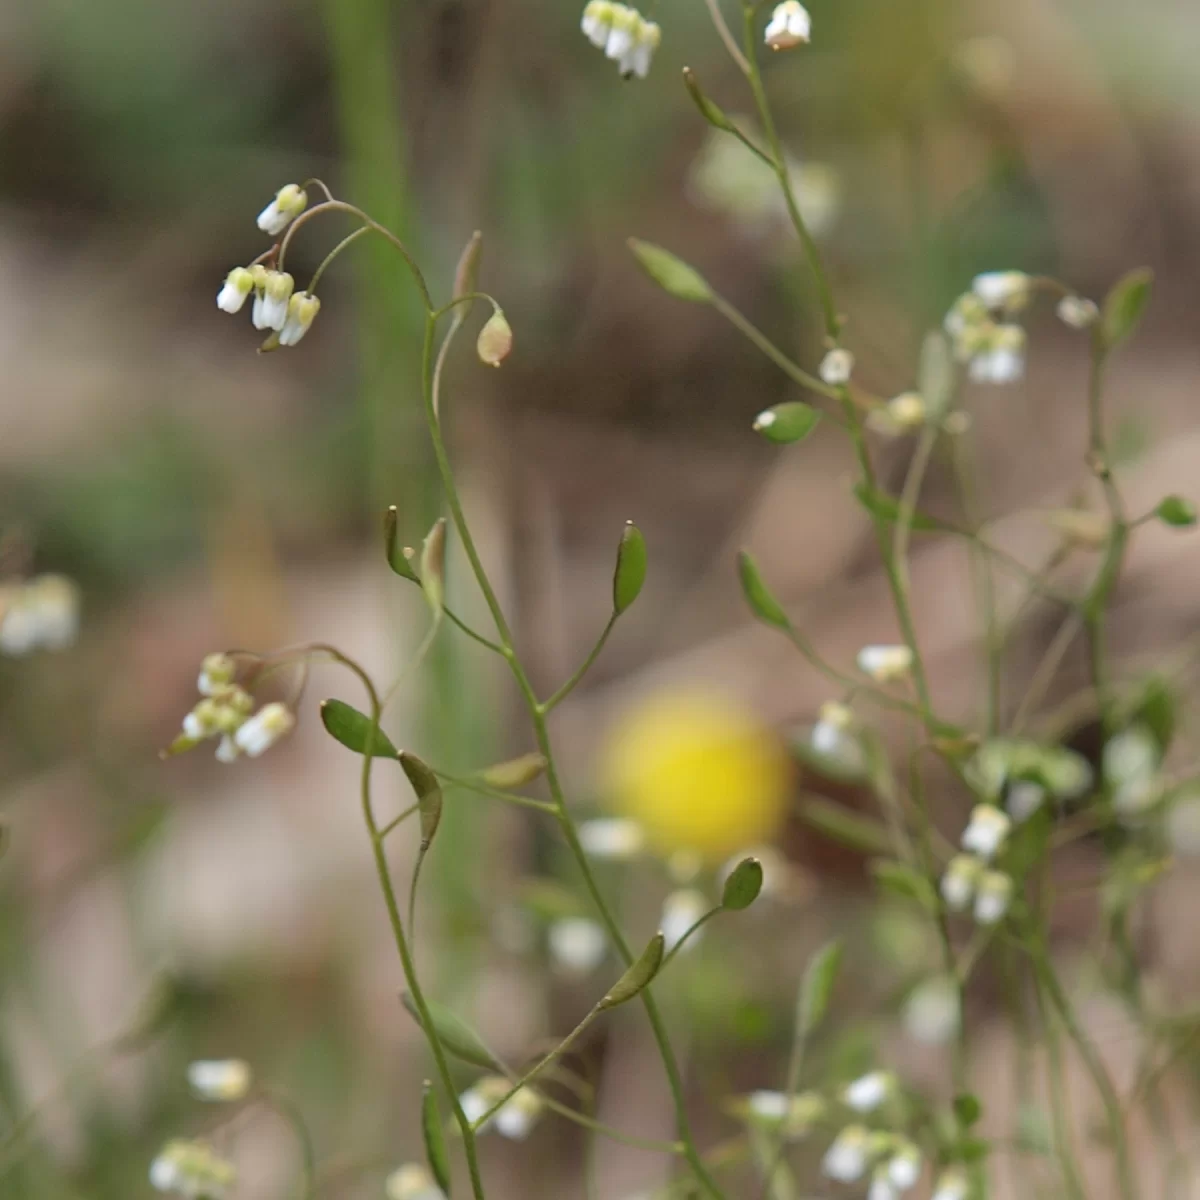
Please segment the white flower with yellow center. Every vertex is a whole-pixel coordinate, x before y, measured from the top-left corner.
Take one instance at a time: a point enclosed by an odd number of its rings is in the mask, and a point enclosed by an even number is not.
[[[852,1125],[844,1128],[829,1147],[822,1161],[822,1171],[828,1177],[841,1183],[853,1183],[860,1179],[868,1169],[870,1158],[870,1133],[864,1126]]]
[[[236,1179],[236,1171],[232,1164],[218,1156],[205,1142],[176,1139],[167,1143],[151,1164],[149,1171],[150,1184],[158,1191],[175,1193],[206,1200],[223,1200]]]
[[[1010,818],[1001,810],[993,805],[977,805],[972,811],[969,822],[961,838],[961,844],[964,850],[977,855],[984,860],[990,861],[998,852],[1009,834],[1012,823]]]
[[[984,868],[980,859],[971,854],[958,854],[951,860],[942,876],[940,889],[947,908],[955,912],[965,911],[973,899],[978,879]]]
[[[268,270],[263,278],[261,287],[256,293],[255,300],[252,310],[252,321],[256,329],[278,331],[282,329],[287,318],[289,302],[294,290],[294,281],[292,276],[285,272]]]
[[[287,227],[307,206],[307,193],[296,184],[288,184],[279,190],[274,198],[260,213],[257,219],[257,224],[260,230],[273,237],[283,232]]]
[[[217,307],[228,314],[235,314],[241,310],[255,285],[253,273],[246,267],[237,267],[229,272],[217,296]]]
[[[1024,376],[1025,366],[1026,333],[1020,326],[1008,324],[994,326],[970,360],[969,375],[974,382],[1002,385],[1019,381]]]
[[[218,652],[206,656],[202,662],[201,669],[197,682],[197,689],[201,695],[210,697],[232,685],[236,672],[236,665],[229,655]]]
[[[607,43],[616,7],[610,0],[591,0],[585,7],[581,22],[581,29],[590,42],[597,48],[604,48]]]
[[[1032,278],[1021,271],[997,271],[980,274],[973,280],[972,291],[987,309],[1011,315],[1021,311],[1028,303],[1032,293]]]
[[[894,682],[904,678],[910,673],[913,663],[913,653],[907,645],[869,645],[860,650],[857,659],[857,665],[862,672],[878,683],[884,684]]]
[[[870,1113],[879,1108],[895,1091],[896,1081],[891,1072],[879,1070],[863,1075],[848,1085],[842,1093],[842,1100],[849,1107],[858,1113]]]
[[[765,44],[774,51],[787,50],[811,41],[811,19],[807,10],[796,0],[786,0],[775,7],[764,33]]]
[[[232,1102],[242,1099],[248,1094],[252,1079],[251,1069],[245,1061],[236,1059],[222,1060],[199,1060],[190,1064],[187,1070],[187,1079],[193,1090],[201,1099],[217,1102]]]
[[[980,876],[977,887],[974,910],[974,918],[979,924],[987,926],[996,924],[1002,920],[1010,906],[1014,888],[1012,877],[1002,872],[990,870],[985,870]]]
[[[304,337],[320,309],[320,298],[303,291],[292,295],[288,304],[286,319],[279,333],[279,344],[286,346],[294,346]]]
[[[233,736],[237,749],[252,757],[259,756],[289,733],[295,724],[295,717],[283,703],[273,702],[265,706],[239,726]]]
[[[850,380],[855,362],[853,354],[847,350],[840,348],[836,348],[831,350],[826,354],[819,367],[820,378],[827,384],[831,386],[839,386],[847,384]]]

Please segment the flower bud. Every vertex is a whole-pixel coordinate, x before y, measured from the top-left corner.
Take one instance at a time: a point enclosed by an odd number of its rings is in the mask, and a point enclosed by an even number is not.
[[[290,732],[295,724],[295,717],[284,704],[276,702],[266,705],[237,729],[234,739],[237,748],[251,757],[259,756]]]
[[[477,342],[478,357],[486,365],[498,367],[512,350],[513,338],[512,330],[502,311],[498,307],[481,330]]]
[[[217,307],[227,313],[234,314],[240,311],[255,285],[254,276],[250,270],[244,267],[237,267],[229,272],[217,297]]]
[[[1063,323],[1076,330],[1084,330],[1094,325],[1099,318],[1100,314],[1097,304],[1092,300],[1074,295],[1066,295],[1059,301],[1056,311],[1059,318]]]
[[[260,230],[273,237],[281,233],[307,206],[307,193],[296,184],[288,184],[277,192],[276,196],[260,213],[257,219],[257,224]]]
[[[1011,902],[1014,886],[1012,877],[1000,871],[987,870],[982,873],[979,879],[974,908],[974,918],[980,925],[993,925],[999,922],[1007,912]]]
[[[950,861],[942,877],[940,890],[947,908],[955,912],[965,911],[973,897],[978,879],[983,869],[983,863],[972,854],[958,854]]]
[[[888,1071],[873,1071],[855,1080],[845,1088],[842,1094],[843,1101],[847,1106],[860,1113],[870,1113],[879,1108],[894,1092],[896,1083],[894,1076]]]
[[[912,669],[913,657],[911,649],[905,645],[869,645],[860,650],[856,661],[860,670],[878,683],[884,684],[897,681],[907,676]]]
[[[1002,811],[993,805],[976,805],[972,811],[969,823],[962,836],[961,843],[963,849],[990,861],[1001,848],[1011,828],[1011,819]]]
[[[320,309],[320,299],[303,290],[292,295],[288,303],[286,319],[279,332],[279,344],[286,346],[294,346],[304,337]]]
[[[811,37],[811,21],[808,11],[796,0],[786,0],[775,7],[764,34],[765,44],[773,51],[789,49],[809,42]]]
[[[847,384],[850,380],[855,362],[853,354],[843,348],[835,348],[827,353],[820,365],[819,372],[821,379],[831,386],[841,386]]]
[[[190,1064],[187,1071],[188,1082],[201,1099],[210,1101],[231,1102],[244,1098],[249,1091],[252,1077],[249,1065],[240,1059],[225,1060],[199,1060]]]

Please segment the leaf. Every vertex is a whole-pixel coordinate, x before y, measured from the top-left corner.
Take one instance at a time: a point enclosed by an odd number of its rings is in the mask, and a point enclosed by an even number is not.
[[[396,758],[397,750],[385,734],[377,726],[373,728],[369,718],[351,706],[337,699],[327,699],[321,703],[320,710],[321,719],[328,733],[345,747],[359,754],[366,754],[367,738],[371,737],[372,757]]]
[[[895,894],[914,901],[928,912],[935,913],[940,909],[936,891],[930,880],[909,866],[891,859],[880,859],[872,862],[870,866],[871,871],[880,886]]]
[[[607,1010],[625,1003],[636,996],[649,985],[661,967],[664,955],[665,943],[664,935],[660,932],[652,938],[643,952],[602,999],[596,1007],[600,1010]]]
[[[853,488],[855,497],[873,517],[892,523],[898,522],[900,514],[900,504],[898,499],[860,482]],[[911,530],[919,532],[955,532],[953,525],[915,510],[910,523]]]
[[[443,804],[443,792],[441,784],[433,770],[416,756],[406,751],[401,751],[398,756],[401,765],[412,786],[417,798],[422,836],[421,850],[427,849],[436,833],[441,819]]]
[[[821,413],[810,405],[797,400],[776,405],[760,413],[755,420],[753,429],[768,440],[777,444],[793,444],[805,439],[815,430],[821,419]]]
[[[398,511],[395,505],[388,507],[384,517],[385,552],[389,566],[398,575],[413,582],[420,583],[419,579],[412,566],[409,549],[400,545],[398,534]]]
[[[668,251],[654,244],[631,238],[627,244],[648,276],[669,294],[681,300],[698,303],[711,303],[713,293],[708,284],[701,275],[690,266]]]
[[[834,940],[821,947],[810,959],[801,983],[797,1005],[797,1037],[806,1038],[818,1027],[826,1014],[841,963],[842,947],[840,941]]]
[[[648,558],[645,539],[631,520],[626,525],[619,545],[613,583],[613,610],[619,615],[632,605],[641,591],[647,574]]]
[[[1176,495],[1170,495],[1160,502],[1155,511],[1156,516],[1166,525],[1176,528],[1189,528],[1195,526],[1197,522],[1197,508],[1189,499]]]
[[[1132,334],[1140,322],[1149,301],[1154,278],[1153,272],[1148,268],[1139,268],[1128,273],[1113,286],[1104,303],[1101,331],[1105,346],[1111,351]]]
[[[446,518],[439,518],[434,524],[424,541],[421,556],[421,584],[430,607],[436,616],[440,617],[444,606],[445,551],[446,539]]]
[[[982,1105],[977,1096],[969,1093],[960,1093],[954,1097],[953,1108],[960,1126],[964,1129],[968,1129],[978,1122],[982,1114]]]
[[[512,330],[502,310],[497,307],[481,330],[477,340],[477,353],[480,360],[486,365],[499,367],[511,352],[513,344],[513,335]]]
[[[543,774],[547,766],[547,759],[541,754],[534,752],[489,767],[479,772],[477,777],[483,782],[492,787],[504,790],[509,790],[531,783]]]
[[[498,1061],[475,1032],[453,1012],[436,1001],[426,1000],[425,1005],[429,1013],[434,1032],[445,1049],[463,1061],[488,1070],[500,1070]],[[401,994],[401,1002],[429,1037],[429,1032],[422,1021],[419,1010],[410,993],[406,991]]]
[[[742,911],[751,906],[761,893],[764,879],[762,866],[759,860],[751,856],[740,861],[725,881],[722,896],[721,907],[728,911]]]
[[[753,613],[761,620],[770,625],[783,629],[790,629],[790,620],[782,607],[766,587],[755,561],[748,551],[742,551],[739,555],[738,565],[739,577],[744,595]]]
[[[798,811],[800,818],[829,839],[854,850],[873,855],[885,855],[891,852],[891,839],[887,829],[882,823],[815,796],[806,796]]]
[[[444,1195],[448,1197],[451,1190],[451,1176],[443,1126],[436,1095],[431,1082],[426,1080],[423,1085],[421,1121],[426,1157],[431,1173]]]

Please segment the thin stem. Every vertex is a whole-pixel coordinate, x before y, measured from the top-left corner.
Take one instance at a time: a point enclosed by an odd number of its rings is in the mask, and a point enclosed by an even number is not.
[[[675,944],[667,953],[661,963],[657,974],[661,974],[675,957],[683,950],[690,939],[697,933],[711,920],[724,911],[723,907],[718,905],[704,914],[688,928]]]
[[[310,1131],[299,1107],[285,1095],[273,1091],[259,1090],[258,1097],[260,1102],[273,1111],[287,1124],[294,1134],[301,1153],[302,1181],[301,1200],[309,1200],[316,1195],[317,1175],[316,1152]]]
[[[401,813],[386,825],[379,830],[379,838],[384,839],[399,826],[418,812],[420,807],[419,804],[413,804]]]
[[[550,803],[492,786],[481,780],[451,775],[439,769],[434,769],[437,776],[447,784],[481,795],[499,799],[521,807],[532,809],[557,816],[557,809]]]
[[[742,72],[749,77],[751,72],[750,64],[739,47],[729,28],[719,7],[719,0],[706,0],[706,4],[717,32],[733,60]]]
[[[892,556],[895,568],[907,591],[911,585],[908,567],[908,554],[913,522],[923,484],[937,439],[937,428],[926,427],[922,431],[908,469],[898,502],[897,519],[893,533]]]
[[[328,253],[315,270],[309,282],[307,290],[310,295],[314,295],[321,278],[328,267],[345,249],[365,234],[372,232],[370,226],[364,225],[345,237]]]
[[[595,645],[582,664],[568,680],[549,698],[542,703],[543,710],[548,713],[570,694],[587,673],[602,651],[616,623],[618,615],[615,611],[610,617]]]
[[[503,656],[504,652],[501,646],[479,633],[468,625],[447,607],[442,610],[448,620],[474,641],[498,655]]]

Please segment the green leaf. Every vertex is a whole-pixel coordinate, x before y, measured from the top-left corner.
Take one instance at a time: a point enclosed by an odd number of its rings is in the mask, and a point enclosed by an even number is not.
[[[499,1065],[495,1057],[475,1032],[449,1009],[435,1001],[425,1000],[434,1031],[439,1041],[447,1051],[464,1061],[487,1070],[500,1070]],[[418,1009],[410,993],[406,991],[401,996],[404,1007],[429,1036],[429,1030],[425,1028]]]
[[[664,957],[665,943],[664,935],[660,932],[652,938],[643,952],[602,999],[596,1007],[601,1010],[607,1010],[625,1003],[636,996],[648,986],[660,969]]]
[[[631,238],[627,244],[648,276],[669,294],[681,300],[698,303],[709,303],[712,299],[711,288],[701,275],[690,266],[668,251],[654,244]]]
[[[928,912],[936,913],[940,908],[936,891],[930,880],[909,866],[891,859],[878,859],[869,864],[871,871],[879,885],[892,893],[914,901]]]
[[[810,959],[801,983],[797,1005],[797,1037],[806,1038],[820,1025],[827,1011],[841,962],[842,948],[840,941],[834,940],[821,947]]]
[[[345,747],[359,754],[366,754],[367,741],[370,736],[372,757],[395,758],[398,751],[385,734],[377,727],[373,728],[369,718],[348,704],[336,699],[327,699],[321,703],[320,710],[321,719],[328,733]]]
[[[430,607],[436,616],[440,617],[444,604],[445,552],[446,540],[446,518],[439,518],[432,527],[423,544],[421,556],[421,584]]]
[[[877,489],[871,488],[863,482],[854,486],[854,496],[874,518],[893,523],[899,521],[900,511],[899,500]],[[915,510],[912,516],[910,529],[919,532],[943,532],[954,531],[954,527],[948,523]]]
[[[953,1098],[953,1110],[961,1128],[968,1129],[978,1122],[982,1114],[982,1105],[977,1096],[969,1093],[960,1093]]]
[[[755,561],[748,551],[742,551],[739,555],[738,565],[739,577],[744,595],[753,613],[761,620],[770,625],[783,629],[790,629],[790,621],[782,607],[766,587]]]
[[[1187,528],[1197,525],[1197,508],[1189,499],[1176,495],[1170,495],[1160,502],[1155,511],[1156,516],[1166,525],[1177,528]]]
[[[646,579],[648,563],[647,547],[643,535],[631,521],[626,523],[619,546],[613,582],[613,609],[618,616],[631,606],[638,597]]]
[[[941,331],[932,331],[925,338],[922,345],[918,370],[918,392],[924,401],[929,418],[934,421],[940,420],[948,410],[953,397],[956,375],[953,357],[948,339]]]
[[[1154,278],[1153,272],[1148,268],[1140,268],[1130,272],[1115,284],[1108,294],[1103,307],[1102,336],[1106,347],[1110,350],[1116,347],[1134,332],[1142,317],[1149,301]]]
[[[891,852],[891,840],[888,830],[882,823],[815,796],[805,796],[797,814],[806,823],[831,840],[856,851],[874,855],[885,855]]]
[[[421,851],[427,849],[436,833],[441,819],[443,804],[442,786],[435,773],[418,757],[406,751],[401,751],[398,756],[400,763],[416,795],[422,836]]]
[[[385,552],[389,566],[398,575],[412,582],[420,583],[419,579],[412,566],[410,549],[402,546],[399,541],[398,532],[398,511],[396,506],[390,506],[385,513],[384,524]]]
[[[806,438],[815,430],[821,419],[821,413],[810,405],[797,401],[778,404],[760,413],[755,420],[753,429],[768,440],[777,444],[793,444]]]
[[[451,1176],[443,1126],[436,1095],[431,1082],[426,1080],[423,1085],[421,1121],[426,1157],[431,1173],[444,1195],[449,1196],[451,1188]]]
[[[547,759],[541,754],[534,752],[488,767],[478,773],[477,777],[489,786],[503,790],[509,790],[526,785],[540,777],[547,767]]]
[[[740,861],[725,881],[722,896],[721,907],[728,911],[741,911],[751,906],[761,893],[764,879],[762,866],[759,860],[751,856]]]

